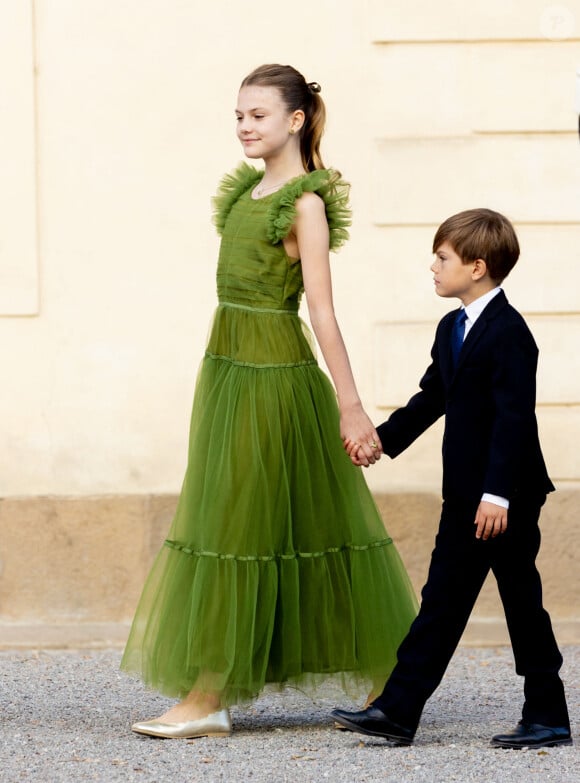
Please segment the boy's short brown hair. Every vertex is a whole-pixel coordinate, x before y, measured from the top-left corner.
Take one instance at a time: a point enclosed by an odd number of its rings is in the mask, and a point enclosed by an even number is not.
[[[484,208],[464,211],[450,217],[441,224],[436,233],[433,242],[433,253],[447,240],[465,264],[480,258],[485,261],[491,279],[499,283],[505,279],[517,261],[520,253],[519,243],[513,226],[509,220],[500,213]]]

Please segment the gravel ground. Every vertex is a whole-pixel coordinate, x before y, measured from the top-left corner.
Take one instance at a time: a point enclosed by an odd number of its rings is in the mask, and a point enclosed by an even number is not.
[[[349,705],[341,693],[326,688],[314,703],[295,691],[263,695],[249,710],[233,710],[234,734],[226,739],[160,740],[137,736],[128,729],[132,722],[162,713],[170,702],[118,671],[120,651],[37,651],[0,652],[0,782],[80,783],[85,781],[159,783],[223,782],[294,783],[381,781],[388,783],[547,783],[580,783],[580,746],[520,751],[494,749],[489,746],[490,735],[514,727],[521,705],[521,680],[515,675],[509,648],[459,648],[441,686],[428,703],[413,747],[396,749],[380,741],[333,729],[329,714],[330,708]],[[574,736],[578,736],[580,713],[580,647],[565,647],[563,676],[566,684]]]

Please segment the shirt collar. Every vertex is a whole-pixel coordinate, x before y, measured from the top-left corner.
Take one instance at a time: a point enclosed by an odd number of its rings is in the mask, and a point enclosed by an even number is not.
[[[490,301],[501,292],[502,288],[498,286],[478,298],[465,307],[467,319],[473,324],[481,314]]]

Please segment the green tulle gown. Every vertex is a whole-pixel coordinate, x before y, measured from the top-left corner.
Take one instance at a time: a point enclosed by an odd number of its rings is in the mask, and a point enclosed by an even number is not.
[[[149,685],[170,696],[183,696],[193,689],[221,691],[224,705],[248,702],[268,683],[313,688],[324,678],[337,674],[344,686],[381,687],[394,665],[396,650],[416,613],[416,601],[402,562],[383,524],[360,469],[353,466],[341,445],[336,395],[326,375],[318,367],[307,330],[297,313],[303,285],[300,262],[287,256],[282,243],[296,216],[295,202],[306,190],[318,193],[325,201],[333,249],[346,239],[348,186],[331,171],[319,170],[292,180],[275,193],[255,201],[250,195],[263,173],[244,163],[223,181],[215,201],[217,226],[222,238],[217,273],[219,304],[197,381],[192,413],[187,470],[173,524],[145,585],[122,661],[122,669],[138,674]]]

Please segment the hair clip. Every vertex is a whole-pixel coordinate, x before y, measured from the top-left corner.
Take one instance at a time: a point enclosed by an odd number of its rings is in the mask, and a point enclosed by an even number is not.
[[[321,92],[321,87],[319,83],[317,82],[311,82],[307,84],[307,86],[310,92],[314,94],[317,94]]]

